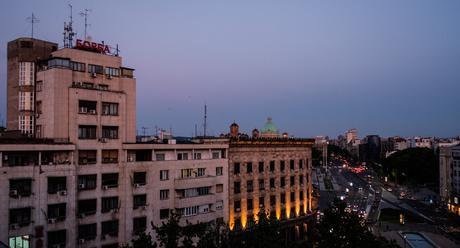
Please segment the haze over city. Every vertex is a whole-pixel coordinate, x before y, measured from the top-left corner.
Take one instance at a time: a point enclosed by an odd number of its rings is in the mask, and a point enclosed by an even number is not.
[[[128,5],[125,1],[73,1],[75,27],[78,38],[83,35],[83,18],[77,13],[86,8],[90,9],[88,34],[96,41],[119,46],[125,65],[136,69],[137,87],[137,110],[138,130],[147,126],[152,133],[155,126],[167,129],[172,128],[175,135],[193,135],[195,123],[202,129],[204,103],[208,105],[209,133],[217,135],[228,130],[229,124],[236,120],[244,132],[261,127],[269,115],[281,131],[304,137],[319,135],[335,136],[349,128],[357,128],[362,135],[376,133],[383,136],[395,135],[456,136],[460,134],[458,103],[460,88],[460,1],[412,1],[326,1],[235,1],[224,3],[217,1],[175,1],[133,2]],[[67,1],[3,1],[0,10],[0,46],[5,48],[7,42],[19,37],[30,37],[31,25],[25,20],[33,12],[40,21],[35,27],[34,37],[62,44],[62,27],[69,14]],[[0,49],[0,92],[6,92],[6,50]],[[2,100],[0,104],[1,119],[6,120],[6,101]]]

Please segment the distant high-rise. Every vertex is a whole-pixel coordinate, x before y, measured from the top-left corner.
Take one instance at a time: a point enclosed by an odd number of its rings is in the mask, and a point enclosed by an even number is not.
[[[34,112],[35,108],[35,66],[37,61],[49,58],[52,52],[57,50],[58,45],[56,43],[30,38],[19,38],[8,43],[7,48],[7,128],[10,130],[20,130],[24,133],[33,135],[35,122]]]

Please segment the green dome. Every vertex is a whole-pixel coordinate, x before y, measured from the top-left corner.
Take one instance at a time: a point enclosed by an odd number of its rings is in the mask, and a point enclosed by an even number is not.
[[[263,133],[267,133],[276,134],[278,133],[278,130],[276,126],[272,123],[272,119],[269,117],[268,116],[267,121],[264,127],[261,132]]]

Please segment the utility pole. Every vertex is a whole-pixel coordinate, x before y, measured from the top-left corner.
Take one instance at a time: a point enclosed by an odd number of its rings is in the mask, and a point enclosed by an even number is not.
[[[31,33],[31,38],[34,38],[34,25],[35,23],[39,23],[40,21],[40,20],[36,18],[33,12],[32,13],[31,17],[29,17],[25,20],[27,20],[27,22],[31,23],[31,28],[32,26]]]

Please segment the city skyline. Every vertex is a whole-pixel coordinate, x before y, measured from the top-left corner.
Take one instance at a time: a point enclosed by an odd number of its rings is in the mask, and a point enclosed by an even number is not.
[[[410,136],[456,136],[460,134],[458,123],[460,117],[456,108],[456,94],[460,89],[459,55],[460,51],[460,32],[455,25],[459,20],[460,3],[452,1],[433,3],[416,1],[377,3],[358,1],[351,3],[310,3],[238,2],[222,4],[202,1],[193,3],[163,2],[123,5],[111,2],[109,9],[105,3],[72,2],[77,37],[82,38],[83,22],[78,13],[85,8],[91,9],[88,32],[95,41],[105,40],[107,44],[119,46],[126,65],[136,69],[138,88],[137,115],[139,131],[142,126],[150,127],[150,134],[155,126],[171,130],[178,135],[192,135],[196,124],[202,129],[204,103],[208,106],[208,133],[216,135],[226,131],[232,122],[236,121],[244,132],[249,132],[254,128],[261,128],[269,115],[280,130],[298,136],[328,135],[334,137],[350,128],[357,128],[361,137],[370,134]],[[3,24],[0,33],[0,88],[5,98],[6,86],[6,43],[18,37],[30,37],[30,25],[25,20],[32,12],[41,20],[35,27],[35,38],[62,43],[62,27],[69,14],[67,3],[45,2],[3,3],[1,23],[15,23],[11,26]],[[6,120],[6,102],[3,96],[0,105],[1,119]]]

